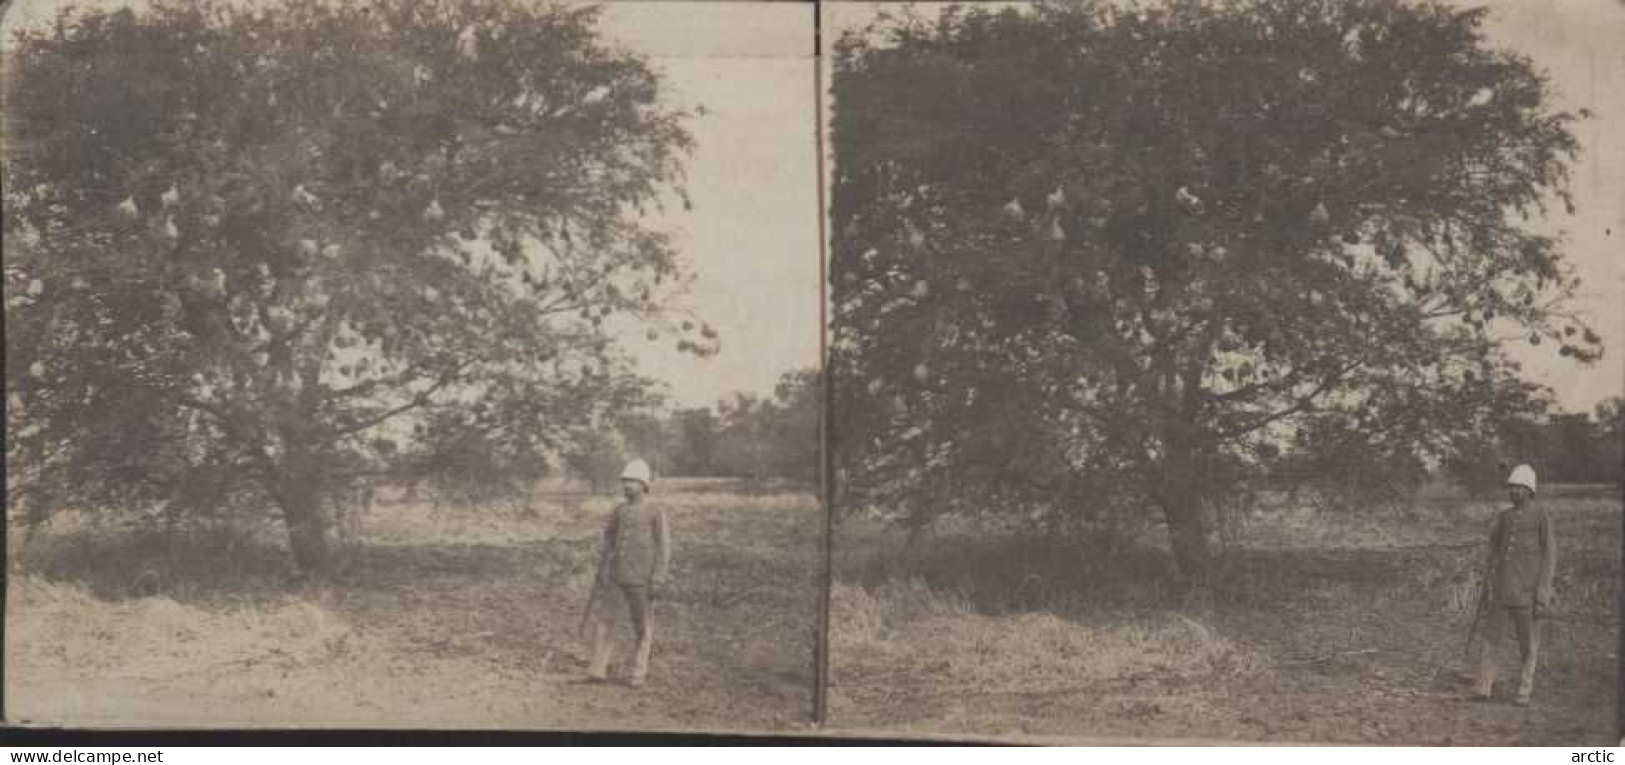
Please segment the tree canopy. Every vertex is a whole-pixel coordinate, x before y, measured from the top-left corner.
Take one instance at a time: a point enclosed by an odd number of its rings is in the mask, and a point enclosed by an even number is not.
[[[837,417],[832,429],[842,508],[885,507],[920,525],[943,513],[1006,513],[1068,530],[1148,514],[1167,521],[1182,570],[1200,574],[1209,555],[1205,509],[1282,459],[1341,452],[1377,461],[1442,457],[1500,413],[1539,407],[1544,392],[1523,382],[1503,351],[1509,341],[1546,344],[1561,356],[1588,363],[1601,356],[1600,338],[1564,306],[1577,288],[1558,239],[1535,232],[1527,221],[1570,204],[1565,181],[1578,145],[1548,83],[1525,57],[1490,49],[1480,28],[1486,12],[1387,0],[1182,0],[1131,11],[1103,3],[1043,4],[1029,11],[949,8],[934,18],[888,18],[839,40],[833,82],[832,355]]]
[[[431,469],[450,481],[534,472],[610,411],[643,401],[647,391],[609,327],[630,322],[668,327],[688,353],[714,354],[720,342],[673,301],[687,276],[667,237],[646,225],[645,211],[681,201],[688,114],[665,101],[662,80],[647,62],[598,39],[596,9],[492,2],[281,3],[256,7],[161,0],[146,11],[63,11],[53,24],[19,31],[9,62],[6,103],[8,141],[21,148],[5,166],[8,487],[36,521],[62,506],[112,510],[158,505],[177,513],[211,513],[231,506],[276,507],[287,522],[297,562],[318,569],[326,555],[323,504],[365,475]]]

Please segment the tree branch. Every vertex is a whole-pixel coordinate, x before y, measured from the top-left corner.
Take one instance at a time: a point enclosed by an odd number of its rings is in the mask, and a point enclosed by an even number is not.
[[[1263,416],[1252,422],[1236,428],[1217,430],[1213,435],[1213,440],[1220,441],[1255,431],[1293,415],[1306,411],[1313,401],[1343,379],[1350,373],[1364,365],[1364,360],[1355,360],[1322,380],[1312,391],[1300,397],[1289,407]]]
[[[429,389],[413,395],[411,400],[370,417],[338,428],[331,429],[321,442],[325,444],[334,442],[354,434],[367,430],[395,417],[428,404],[429,398],[458,379],[464,371],[474,364],[476,360],[470,359],[459,364],[452,370],[443,374]]]
[[[1221,404],[1246,398],[1263,391],[1274,389],[1289,389],[1302,380],[1302,369],[1294,366],[1282,376],[1274,380],[1269,380],[1243,386],[1222,392],[1208,392],[1203,398],[1205,404]]]
[[[207,415],[231,438],[248,450],[256,465],[262,472],[267,485],[273,485],[277,470],[275,462],[265,450],[264,445],[261,441],[247,436],[243,429],[229,413],[220,407],[184,393],[174,397],[179,407],[201,412]]]

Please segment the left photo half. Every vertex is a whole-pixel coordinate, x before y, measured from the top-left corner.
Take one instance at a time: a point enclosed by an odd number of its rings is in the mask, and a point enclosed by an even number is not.
[[[360,0],[19,0],[3,10],[3,69],[6,553],[4,712],[7,725],[88,728],[358,728],[796,732],[812,721],[824,547],[820,485],[821,296],[813,6],[803,4]]]

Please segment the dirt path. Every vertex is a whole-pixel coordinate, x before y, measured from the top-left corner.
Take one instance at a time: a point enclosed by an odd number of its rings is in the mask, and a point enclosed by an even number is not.
[[[240,603],[219,599],[183,604],[158,597],[110,603],[48,584],[14,594],[8,632],[7,714],[17,721],[105,725],[501,728],[505,729],[786,731],[804,728],[809,714],[818,517],[810,497],[708,493],[668,498],[678,545],[671,587],[656,601],[656,653],[646,687],[582,683],[585,648],[575,634],[596,550],[597,506],[572,516],[552,515],[539,533],[536,519],[516,520],[525,533],[442,532],[437,540],[414,526],[390,528],[386,517],[377,536],[387,541],[362,549],[340,583]],[[622,627],[619,662],[630,650],[630,628]]]

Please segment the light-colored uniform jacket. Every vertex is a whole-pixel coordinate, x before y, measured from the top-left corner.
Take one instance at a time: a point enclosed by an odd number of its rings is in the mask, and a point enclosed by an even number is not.
[[[1526,608],[1533,606],[1538,592],[1550,590],[1553,584],[1557,554],[1555,532],[1547,512],[1530,504],[1521,509],[1507,508],[1498,515],[1490,538],[1489,571],[1492,602],[1503,607]]]
[[[605,564],[611,581],[621,586],[649,586],[654,580],[665,576],[670,556],[669,532],[665,512],[649,501],[624,502],[616,508],[605,528]]]

